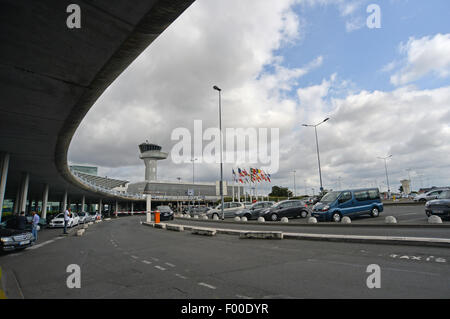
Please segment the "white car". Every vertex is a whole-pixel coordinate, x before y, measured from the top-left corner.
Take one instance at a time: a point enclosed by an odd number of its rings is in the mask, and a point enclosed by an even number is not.
[[[84,212],[80,212],[79,214],[78,212],[79,219],[79,223],[85,224],[86,223],[90,221],[90,218],[88,213]]]
[[[50,221],[49,226],[51,228],[64,227],[64,213],[60,213],[54,218]],[[79,219],[77,215],[78,220],[76,222],[74,219],[74,214],[73,213],[71,218],[70,216],[67,225],[67,227],[72,227],[76,225]]]

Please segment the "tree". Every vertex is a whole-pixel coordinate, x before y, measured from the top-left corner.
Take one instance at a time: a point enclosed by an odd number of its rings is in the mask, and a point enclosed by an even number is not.
[[[272,192],[269,195],[269,196],[274,197],[292,197],[293,195],[293,193],[287,188],[277,186],[273,186],[272,188]]]

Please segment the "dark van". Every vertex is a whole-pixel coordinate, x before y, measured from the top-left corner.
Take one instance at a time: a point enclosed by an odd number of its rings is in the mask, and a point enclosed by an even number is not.
[[[332,191],[326,194],[319,202],[314,205],[311,216],[315,217],[319,220],[340,222],[343,216],[353,217],[367,214],[373,217],[378,217],[383,210],[383,205],[380,198],[380,194],[378,188],[368,188],[366,189],[361,189],[337,191]]]

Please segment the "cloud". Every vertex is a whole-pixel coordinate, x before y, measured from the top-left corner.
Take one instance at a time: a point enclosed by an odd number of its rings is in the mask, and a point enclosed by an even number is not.
[[[450,33],[446,34],[441,34],[439,33],[432,37],[430,36],[426,36],[419,39],[411,37],[406,44],[401,44],[399,49],[401,54],[406,55],[403,68],[391,76],[391,83],[395,85],[402,85],[416,81],[423,77],[431,74],[443,78],[450,76]]]

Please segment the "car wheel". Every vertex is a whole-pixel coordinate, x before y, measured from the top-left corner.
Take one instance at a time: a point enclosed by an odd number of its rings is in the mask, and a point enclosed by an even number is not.
[[[302,218],[306,218],[308,214],[309,213],[304,210],[302,210],[300,214],[301,219]]]
[[[430,217],[431,215],[431,213],[430,212],[426,212],[427,217]]]
[[[251,215],[250,214],[246,214],[243,216],[247,218],[247,220],[249,220],[251,219]]]
[[[270,215],[271,221],[277,221],[278,219],[278,215],[275,213],[274,213]]]
[[[418,202],[426,202],[426,199],[422,198],[418,200],[420,201]]]
[[[338,213],[333,213],[332,218],[333,221],[336,222],[340,222],[341,220],[341,215]]]
[[[379,212],[378,208],[374,207],[371,211],[371,217],[377,217],[379,216]]]

